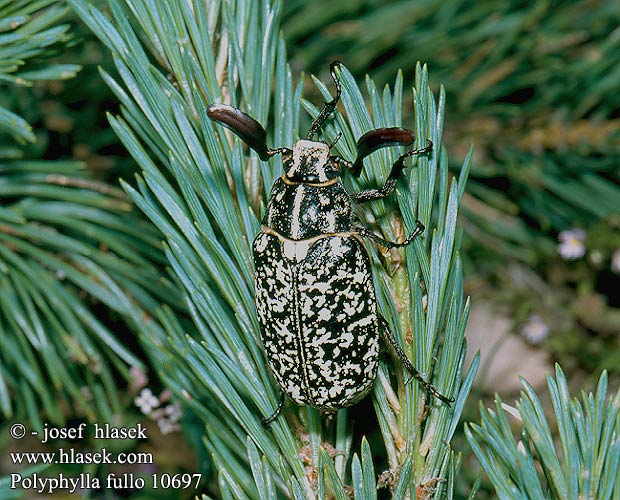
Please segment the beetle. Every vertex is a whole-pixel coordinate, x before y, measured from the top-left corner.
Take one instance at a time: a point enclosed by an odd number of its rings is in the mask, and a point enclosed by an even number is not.
[[[405,158],[432,152],[432,144],[429,140],[425,148],[408,150],[396,160],[384,185],[380,188],[349,194],[341,182],[342,172],[346,170],[356,177],[360,175],[365,157],[382,147],[414,144],[415,137],[412,131],[400,127],[380,128],[366,133],[357,142],[358,157],[352,162],[330,154],[331,145],[312,139],[335,109],[341,95],[341,83],[335,70],[342,64],[336,61],[329,66],[336,88],[336,96],[326,103],[311,125],[306,139],[299,139],[293,147],[267,148],[265,129],[254,119],[237,108],[224,104],[212,104],[207,111],[209,118],[229,128],[265,161],[278,154],[283,157],[284,173],[273,185],[260,232],[253,242],[255,273],[255,300],[262,340],[270,367],[282,392],[277,409],[262,422],[267,427],[281,412],[285,394],[299,405],[309,405],[327,413],[355,404],[368,393],[374,384],[378,368],[381,333],[413,378],[417,379],[428,393],[449,404],[454,400],[439,393],[414,367],[392,334],[386,321],[378,311],[369,257],[362,238],[368,238],[389,249],[408,245],[425,230],[418,220],[414,230],[402,243],[390,242],[378,236],[357,222],[352,205],[386,197],[392,193],[403,170]]]

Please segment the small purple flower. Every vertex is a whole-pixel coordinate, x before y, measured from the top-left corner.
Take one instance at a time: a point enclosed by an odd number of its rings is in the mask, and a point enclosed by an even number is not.
[[[157,423],[161,433],[164,435],[166,435],[176,431],[180,430],[180,426],[176,423],[172,422],[166,418],[161,418],[157,420]]]
[[[557,250],[562,259],[567,260],[574,260],[582,258],[585,254],[586,249],[585,244],[586,233],[583,229],[573,228],[574,229],[565,230],[559,233],[558,237],[559,243],[557,247]]]
[[[534,344],[537,344],[543,341],[549,334],[549,327],[538,314],[531,315],[523,326],[521,332],[524,337],[530,342]]]
[[[620,274],[620,249],[616,249],[618,250],[615,250],[611,257],[611,271],[617,274]]]
[[[139,407],[142,412],[147,415],[151,413],[160,403],[158,398],[153,395],[152,391],[148,387],[141,390],[139,395],[134,399],[134,403]]]
[[[177,402],[169,405],[164,408],[165,414],[172,423],[175,423],[179,421],[183,414],[180,404]]]
[[[132,365],[129,372],[130,376],[130,390],[136,392],[141,389],[145,387],[148,383],[148,378],[146,374],[142,368],[136,365]]]

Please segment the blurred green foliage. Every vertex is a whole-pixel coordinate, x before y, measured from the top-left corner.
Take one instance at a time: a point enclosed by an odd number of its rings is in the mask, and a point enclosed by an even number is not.
[[[546,348],[555,359],[561,359],[565,370],[570,373],[581,372],[593,382],[599,375],[602,369],[607,369],[614,384],[620,379],[620,351],[618,347],[618,327],[620,323],[620,269],[617,262],[620,255],[620,216],[612,216],[598,221],[590,226],[583,242],[584,256],[577,260],[568,261],[556,259],[548,263],[544,279],[523,266],[512,266],[500,283],[509,293],[503,292],[506,301],[513,305],[515,323],[520,324],[533,314],[538,314],[550,329],[550,333]]]
[[[468,239],[464,242],[465,261],[482,273],[510,257],[531,265],[543,265],[554,253],[556,232],[574,225],[586,227],[611,214],[620,213],[620,121],[619,67],[616,52],[620,39],[620,12],[616,1],[603,0],[520,2],[426,0],[421,2],[400,1],[356,0],[343,2],[291,0],[285,3],[283,31],[293,49],[293,64],[306,71],[323,72],[325,60],[340,59],[359,77],[371,69],[379,82],[387,80],[387,76],[417,60],[428,61],[436,80],[446,85],[448,117],[446,139],[452,153],[463,157],[469,143],[477,145],[462,214]]]
[[[43,61],[48,64],[65,66],[68,61],[80,63],[74,66],[80,70],[75,77],[64,79],[44,79],[25,85],[6,84],[6,92],[0,93],[0,103],[18,115],[31,126],[35,141],[11,148],[12,156],[32,158],[61,159],[71,158],[85,162],[90,176],[102,180],[109,180],[115,182],[117,178],[130,176],[133,168],[133,163],[109,126],[105,113],[118,109],[118,104],[111,92],[102,82],[99,72],[99,66],[108,67],[112,64],[111,55],[103,49],[92,33],[77,19],[70,8],[62,8],[63,15],[60,21],[66,29],[63,46],[45,54]],[[0,153],[8,147],[8,135],[0,133]],[[24,66],[28,68],[29,60],[24,60]]]
[[[32,87],[34,81],[43,80],[59,80],[73,77],[79,69],[79,65],[50,63],[49,59],[60,52],[69,39],[69,25],[65,23],[68,8],[61,2],[54,0],[26,0],[18,2],[3,0],[0,4],[0,88],[4,89],[9,86]],[[0,158],[21,156],[20,150],[9,145],[9,138],[21,145],[35,141],[35,135],[29,123],[23,118],[9,109],[12,94],[4,91],[0,95]]]
[[[0,342],[3,357],[0,367],[0,413],[7,417],[27,415],[32,425],[40,429],[45,418],[62,425],[69,409],[94,421],[96,417],[109,419],[121,411],[116,378],[122,374],[121,390],[125,390],[129,380],[129,366],[142,364],[136,333],[154,316],[162,303],[167,303],[181,312],[184,308],[175,286],[160,270],[165,263],[159,233],[138,216],[124,193],[118,188],[89,179],[81,164],[69,161],[8,161],[0,165]],[[10,397],[19,392],[20,398]]]
[[[142,218],[119,187],[93,179],[93,173],[84,163],[65,159],[72,151],[51,146],[54,134],[80,129],[80,114],[87,118],[100,112],[87,107],[84,112],[69,99],[54,101],[49,96],[63,86],[58,79],[72,78],[80,66],[65,61],[72,59],[65,51],[71,40],[69,8],[62,2],[39,0],[18,2],[0,2],[0,80],[3,92],[0,111],[0,353],[0,416],[7,418],[27,418],[33,428],[41,429],[46,419],[61,426],[69,416],[76,415],[89,419],[113,421],[130,402],[123,395],[131,383],[130,366],[142,366],[145,361],[137,336],[147,326],[158,328],[154,318],[162,303],[170,306],[182,319],[185,308],[176,285],[162,271],[166,264],[159,232]],[[92,138],[96,147],[102,122],[84,128]],[[101,84],[85,89],[96,95]],[[81,83],[76,79],[72,80],[75,89]],[[86,44],[83,56],[90,54]]]

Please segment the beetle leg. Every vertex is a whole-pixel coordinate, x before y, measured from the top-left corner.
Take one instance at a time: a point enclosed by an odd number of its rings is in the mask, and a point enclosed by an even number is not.
[[[278,147],[280,148],[273,149],[269,149],[267,150],[267,154],[269,157],[274,156],[278,154],[290,154],[291,152],[290,148],[282,147]]]
[[[342,132],[338,132],[338,133],[335,139],[328,145],[328,149],[330,149],[331,150],[338,142],[341,138],[342,136]]]
[[[261,423],[265,429],[269,429],[271,424],[280,414],[283,407],[285,398],[285,393],[281,392],[279,401],[277,405],[276,409],[273,414],[266,418],[261,419]]]
[[[431,152],[433,146],[431,141],[427,141],[427,146],[423,148],[408,151],[400,156],[393,165],[388,178],[383,186],[379,189],[373,189],[362,191],[351,196],[356,202],[365,202],[378,199],[383,198],[391,194],[395,189],[397,181],[405,167],[404,160],[409,157],[416,155],[425,154]]]
[[[394,248],[403,247],[408,245],[418,236],[424,232],[425,228],[423,224],[419,221],[416,221],[416,227],[412,233],[401,243],[393,242],[388,241],[381,237],[376,235],[369,230],[361,226],[353,228],[363,237],[366,237],[373,240],[380,245],[389,249]]]
[[[319,114],[313,121],[306,139],[311,140],[314,135],[315,135],[325,122],[330,115],[334,112],[341,96],[341,83],[335,72],[336,67],[343,66],[339,61],[335,61],[330,64],[330,73],[335,84],[336,88],[336,96],[330,101],[326,102]]]
[[[347,170],[351,170],[353,167],[353,163],[347,160],[337,156],[332,156],[330,157],[339,167],[339,168],[343,167],[347,169]]]
[[[379,320],[384,337],[396,353],[406,369],[411,376],[406,382],[407,384],[415,378],[424,388],[426,392],[449,405],[455,401],[455,399],[442,395],[435,386],[425,379],[423,377],[410,361],[391,332],[387,321],[383,317],[379,315]]]

